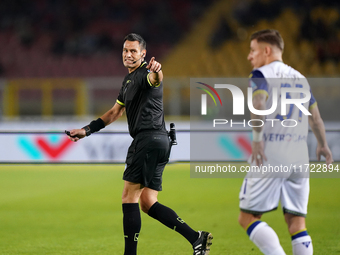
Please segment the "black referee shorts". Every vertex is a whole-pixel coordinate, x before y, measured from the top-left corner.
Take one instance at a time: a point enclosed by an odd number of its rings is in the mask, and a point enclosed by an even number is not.
[[[168,163],[170,151],[170,141],[166,132],[146,131],[138,134],[137,135],[129,147],[126,162],[126,168],[122,179],[134,183],[138,183],[153,190],[162,191],[162,176],[165,165]]]

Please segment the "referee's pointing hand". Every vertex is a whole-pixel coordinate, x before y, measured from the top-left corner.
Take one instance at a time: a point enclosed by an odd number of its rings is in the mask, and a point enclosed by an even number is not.
[[[160,71],[161,69],[161,64],[159,62],[155,61],[155,57],[152,57],[146,68],[150,70],[152,72],[156,73]]]

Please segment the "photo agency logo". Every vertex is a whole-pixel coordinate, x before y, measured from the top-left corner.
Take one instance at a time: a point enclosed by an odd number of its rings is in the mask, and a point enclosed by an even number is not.
[[[197,87],[197,88],[202,90],[207,93],[207,94],[203,94],[201,96],[201,115],[207,115],[207,95],[208,94],[212,99],[214,102],[215,106],[217,106],[216,100],[215,99],[213,95],[207,89],[199,87]],[[211,86],[207,84],[201,82],[197,82],[197,83],[202,85],[208,88],[213,92],[214,92],[218,99],[222,107],[222,102],[220,97],[216,90]]]
[[[267,89],[259,88],[259,85],[253,79],[249,81],[250,85],[247,89],[247,105],[250,112],[258,116],[266,116],[265,120],[257,119],[252,119],[247,121],[245,119],[240,123],[244,126],[254,127],[263,126],[265,122],[271,122],[271,126],[273,127],[275,122],[280,121],[283,127],[296,127],[301,119],[303,114],[308,116],[312,114],[308,111],[308,103],[311,99],[310,87],[290,80],[283,80],[277,79],[270,81],[270,79],[266,81],[267,85],[271,83],[270,93],[268,91],[268,86],[266,86]],[[208,102],[207,93],[217,107],[223,107],[222,98],[227,93],[232,95],[232,116],[245,116],[245,97],[243,91],[238,86],[230,84],[215,84],[212,86],[202,82],[195,82],[210,89],[217,97],[220,102],[220,106],[216,102],[215,98],[210,91],[204,88],[196,87],[207,94],[201,94],[201,116],[207,115]],[[271,105],[269,109],[260,110],[255,108],[253,104],[253,97],[258,93],[262,93],[266,95],[267,99]],[[218,125],[225,125],[229,123],[231,127],[236,124],[241,124],[230,118],[213,118],[212,123],[214,128]],[[297,118],[293,117],[293,113],[298,113]],[[216,91],[217,88],[219,92]]]

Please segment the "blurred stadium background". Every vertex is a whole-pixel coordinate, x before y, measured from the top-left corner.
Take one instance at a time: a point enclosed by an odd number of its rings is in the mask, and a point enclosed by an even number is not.
[[[140,33],[147,41],[147,60],[154,56],[162,63],[165,76],[164,83],[164,107],[167,120],[177,121],[179,129],[188,129],[190,110],[190,77],[247,77],[252,68],[247,60],[250,33],[260,29],[275,28],[281,32],[285,41],[284,61],[309,77],[327,78],[324,84],[312,86],[322,114],[328,128],[333,129],[339,127],[340,116],[333,111],[340,108],[340,88],[336,79],[340,74],[340,15],[338,1],[280,1],[274,0],[210,1],[206,0],[192,1],[167,0],[163,1],[135,1],[103,0],[99,1],[13,0],[2,0],[0,6],[0,130],[36,130],[55,131],[82,126],[111,108],[114,103],[123,79],[127,72],[121,61],[121,50],[123,37],[130,32]],[[50,160],[51,153],[41,155],[33,149],[35,141],[30,141],[12,136],[10,140],[3,140],[3,143],[12,143],[13,138],[20,145],[28,161],[42,158]],[[126,130],[126,121],[105,130]],[[59,137],[48,136],[51,148],[51,142],[62,144]],[[9,134],[2,132],[1,139],[9,139]],[[40,148],[50,146],[45,142],[40,141]],[[249,154],[243,148],[243,159]],[[14,156],[6,161],[17,161]],[[2,151],[9,153],[8,147]],[[335,151],[340,150],[335,144]],[[58,157],[51,158],[55,161]]]
[[[333,152],[340,161],[340,114],[340,89],[338,81],[340,74],[340,2],[335,0],[271,0],[184,0],[143,1],[135,0],[0,0],[0,254],[118,254],[123,245],[120,201],[122,165],[113,166],[93,165],[8,165],[2,163],[63,162],[121,162],[125,159],[126,149],[130,142],[125,119],[103,130],[123,132],[114,134],[96,134],[76,144],[70,143],[62,133],[64,129],[81,127],[102,114],[114,104],[123,79],[127,72],[121,61],[122,39],[130,32],[140,33],[147,41],[147,61],[153,56],[162,63],[164,74],[164,105],[167,123],[174,120],[179,130],[189,130],[190,100],[190,77],[225,77],[246,78],[252,68],[247,60],[250,33],[260,29],[275,28],[281,32],[285,41],[284,61],[310,78],[324,79],[324,83],[311,85],[328,130],[328,139]],[[174,164],[168,165],[164,180],[165,191],[160,195],[170,207],[178,208],[180,215],[196,228],[207,228],[215,234],[214,254],[259,254],[237,223],[238,205],[238,193],[242,179],[190,179],[188,165]],[[336,199],[340,194],[339,179],[312,179],[309,226],[317,254],[336,254],[340,251],[339,236],[339,203]],[[186,242],[169,230],[163,237],[164,227],[143,215],[143,236],[140,243],[140,254],[187,254],[191,251]],[[244,133],[225,133],[223,138],[229,146],[223,149],[226,160],[243,161],[249,154],[250,135]],[[172,150],[172,161],[188,161],[189,141],[188,132],[178,132],[179,145]],[[266,218],[277,230],[285,249],[290,250],[290,242],[284,222],[276,220],[283,214],[279,210]],[[197,194],[201,194],[199,200],[207,202],[197,211]],[[309,140],[310,154],[315,153],[315,140]],[[156,233],[159,240],[149,247]],[[219,194],[214,199],[210,194]]]

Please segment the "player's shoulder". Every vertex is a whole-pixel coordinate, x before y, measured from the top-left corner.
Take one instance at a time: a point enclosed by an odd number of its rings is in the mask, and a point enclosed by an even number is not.
[[[253,69],[255,70],[252,70],[251,74],[250,72],[249,78],[264,78],[264,76],[261,70],[257,69]]]
[[[305,78],[301,73],[292,67],[286,64],[281,61],[274,61],[270,63],[253,70],[251,76],[252,74],[252,78]]]
[[[304,78],[302,79],[306,78],[301,72],[297,70],[292,67],[288,66],[291,68],[291,72],[295,78],[301,78],[299,79]]]
[[[275,61],[267,65],[271,67],[273,77],[278,78],[295,78],[293,79],[300,78],[305,78],[299,71],[288,65],[280,61]]]
[[[277,72],[280,73],[285,73],[288,79],[289,78],[305,78],[299,71],[292,67],[286,64],[282,63],[279,67],[278,65]]]

